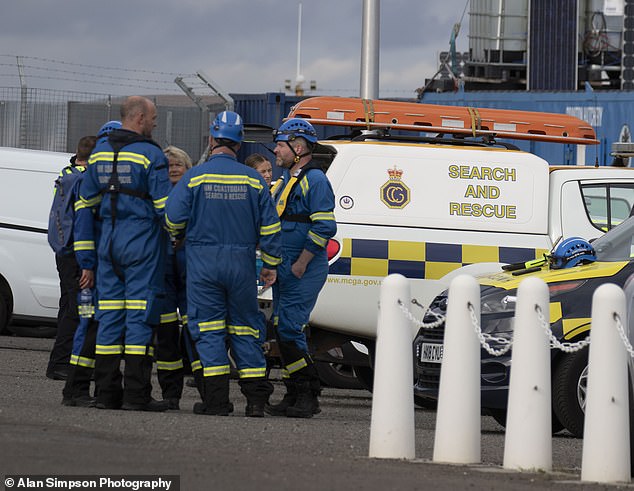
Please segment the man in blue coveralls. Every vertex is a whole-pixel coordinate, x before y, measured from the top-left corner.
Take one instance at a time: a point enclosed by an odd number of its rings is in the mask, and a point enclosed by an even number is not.
[[[266,320],[257,307],[256,246],[259,246],[263,263],[260,278],[268,287],[275,281],[277,264],[281,263],[280,222],[269,193],[268,185],[256,170],[238,162],[235,157],[243,138],[243,125],[240,115],[231,111],[224,111],[217,116],[210,129],[211,156],[206,162],[189,170],[174,188],[168,199],[166,213],[167,226],[173,234],[185,233],[187,280],[188,325],[203,367],[203,402],[194,404],[194,413],[225,416],[234,410],[229,398],[230,365],[226,345],[227,333],[237,365],[241,390],[247,400],[245,415],[249,417],[263,417],[265,405],[273,389],[266,377],[266,363],[261,343]]]
[[[283,364],[283,376],[287,392],[280,403],[265,407],[268,414],[292,417],[309,418],[320,411],[318,401],[320,386],[318,375],[308,351],[305,329],[319,293],[326,280],[328,272],[327,242],[337,232],[334,212],[334,194],[330,183],[318,163],[312,160],[312,151],[317,141],[317,134],[310,123],[300,118],[293,118],[282,124],[276,134],[276,164],[284,169],[283,175],[271,190],[282,225],[282,263],[278,269],[278,282],[273,286],[274,322]]]
[[[103,221],[101,238],[98,245],[97,289],[98,295],[97,319],[99,323],[95,354],[95,380],[97,397],[96,406],[101,409],[119,409],[153,411],[165,411],[168,403],[151,399],[151,374],[153,362],[151,345],[154,327],[158,325],[164,295],[163,291],[166,237],[163,222],[165,205],[171,186],[168,176],[168,162],[159,145],[151,139],[157,116],[156,107],[148,98],[131,95],[121,106],[121,129],[114,129],[105,141],[99,141],[92,154],[80,190],[80,198],[84,206],[97,207]],[[125,361],[123,388],[120,366],[122,356]]]

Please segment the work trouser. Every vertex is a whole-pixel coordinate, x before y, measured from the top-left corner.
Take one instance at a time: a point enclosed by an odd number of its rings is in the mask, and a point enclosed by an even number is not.
[[[55,259],[60,282],[60,290],[59,309],[57,319],[57,331],[55,341],[49,357],[48,371],[68,368],[73,344],[73,340],[79,321],[77,306],[77,298],[79,290],[79,283],[80,269],[73,252],[66,254],[56,254]]]
[[[74,337],[71,357],[69,374],[63,390],[63,398],[70,399],[85,396],[90,396],[90,383],[92,378],[95,365],[95,349],[98,324],[94,317],[80,317],[80,322]]]
[[[108,403],[121,401],[136,404],[147,404],[151,398],[151,380],[153,327],[159,325],[164,296],[165,240],[158,225],[143,230],[138,224],[122,221],[113,231],[105,228],[99,247],[99,267],[97,273],[97,289],[99,293],[97,316],[99,327],[97,332],[95,378],[98,394],[98,402]],[[121,384],[120,361],[123,356],[126,362],[123,390]]]
[[[161,315],[161,322],[156,331],[156,360],[158,381],[162,391],[163,399],[181,399],[183,387],[184,367],[181,353],[180,338],[180,325],[177,312],[169,312],[171,313]]]
[[[241,382],[250,381],[240,386],[256,397],[260,395],[263,387],[267,386],[266,375],[266,363],[261,341],[261,334],[265,328],[264,315],[259,311],[257,299],[257,284],[255,278],[255,247],[225,246],[205,246],[187,245],[187,282],[188,318],[190,331],[200,358],[204,377],[224,376],[230,374],[230,363],[227,351],[227,337],[234,356]]]
[[[314,256],[301,279],[296,277],[291,271],[291,267],[301,251],[284,251],[282,264],[278,268],[277,280],[273,287],[273,308],[274,324],[279,345],[283,364],[283,377],[298,377],[305,376],[312,381],[317,377],[307,344],[306,335],[304,331],[308,324],[311,313],[316,303],[318,295],[326,281],[328,270],[327,258],[325,254],[319,254]]]

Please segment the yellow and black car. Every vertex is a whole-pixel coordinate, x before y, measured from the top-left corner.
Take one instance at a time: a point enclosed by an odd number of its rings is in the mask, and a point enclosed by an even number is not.
[[[634,270],[634,217],[631,217],[593,242],[595,261],[581,261],[572,267],[563,267],[550,261],[518,269],[512,268],[478,278],[481,295],[481,330],[497,338],[512,339],[517,289],[521,281],[528,277],[539,277],[547,283],[550,293],[550,324],[553,335],[561,342],[573,343],[585,339],[590,332],[592,295],[598,286],[607,282],[623,287]],[[569,353],[556,349],[551,349],[553,431],[566,429],[576,436],[582,436],[586,392],[588,347]],[[428,407],[434,403],[437,397],[443,351],[444,323],[435,329],[421,328],[414,341],[415,369],[415,399],[417,404]],[[492,415],[500,424],[505,425],[511,362],[511,352],[496,358],[481,348],[481,400],[483,413]],[[435,314],[446,315],[448,291],[445,291],[434,299],[423,322],[430,323],[436,320]],[[490,346],[497,348],[503,346],[501,342]]]

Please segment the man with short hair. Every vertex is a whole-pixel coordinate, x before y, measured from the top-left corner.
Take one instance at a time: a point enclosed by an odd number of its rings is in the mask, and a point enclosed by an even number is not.
[[[84,136],[79,140],[76,153],[70,160],[71,164],[62,170],[56,182],[55,195],[49,221],[49,242],[56,252],[55,256],[60,282],[60,291],[59,308],[57,320],[57,331],[54,345],[50,354],[46,375],[49,379],[62,380],[67,379],[74,334],[79,324],[77,301],[79,286],[80,269],[73,250],[73,237],[74,203],[77,198],[80,180],[86,168],[87,162],[96,142],[96,136]],[[57,193],[67,193],[69,196],[62,196]],[[54,209],[61,206],[65,209]]]
[[[165,411],[168,404],[151,399],[152,349],[153,326],[158,326],[162,307],[165,257],[167,238],[162,226],[165,203],[171,188],[168,176],[168,162],[159,145],[151,139],[157,116],[156,106],[148,99],[138,96],[127,97],[121,108],[121,128],[113,130],[106,140],[97,145],[89,161],[89,166],[81,186],[80,195],[83,205],[99,208],[99,215],[103,221],[101,238],[98,247],[97,289],[98,293],[97,319],[99,323],[95,354],[95,378],[98,408],[155,411]],[[123,388],[120,367],[122,356],[125,361]]]

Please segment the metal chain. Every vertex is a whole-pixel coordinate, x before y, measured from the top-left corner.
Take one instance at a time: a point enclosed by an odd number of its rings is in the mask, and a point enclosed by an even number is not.
[[[549,339],[551,348],[557,348],[567,353],[572,353],[582,349],[590,344],[590,335],[579,341],[574,343],[558,341],[554,336],[550,327],[550,323],[546,320],[540,306],[536,304],[535,307],[539,323]]]
[[[631,344],[625,331],[624,327],[622,323],[619,315],[615,312],[613,316],[616,323],[617,330],[626,349],[630,356],[630,357],[634,358],[634,349]]]
[[[487,352],[493,356],[500,356],[508,352],[512,345],[511,340],[504,338],[491,336],[490,334],[482,332],[479,320],[475,314],[475,309],[471,302],[468,302],[467,307],[469,311],[474,329],[481,345]],[[498,349],[492,348],[489,343],[490,342],[499,344],[503,346]]]
[[[400,299],[397,300],[399,307],[404,314],[407,319],[415,325],[420,328],[430,329],[438,327],[442,325],[445,321],[445,317],[429,310],[424,314],[426,315],[428,313],[434,316],[437,320],[433,322],[429,323],[425,323],[421,320],[416,319]],[[422,308],[421,304],[416,301],[414,298],[411,302],[416,305]]]
[[[486,333],[482,332],[479,320],[476,316],[474,307],[469,301],[467,307],[469,311],[473,327],[481,345],[487,352],[493,356],[500,356],[508,352],[512,346],[512,340],[500,337],[496,337]],[[560,342],[553,334],[549,323],[545,318],[540,306],[536,304],[535,309],[538,321],[543,330],[549,339],[551,348],[557,348],[564,352],[569,353],[576,352],[590,345],[590,335],[583,339],[574,343],[568,342]],[[437,320],[430,323],[426,323],[416,318],[399,298],[398,303],[400,309],[408,320],[418,327],[428,329],[432,329],[441,326],[447,318],[428,309],[425,313],[433,315]],[[630,357],[634,358],[634,348],[630,342],[619,315],[615,312],[613,315],[618,333]],[[497,349],[492,347],[489,343],[493,343],[503,346]],[[412,299],[412,303],[422,308],[422,305],[415,300],[417,299]]]

